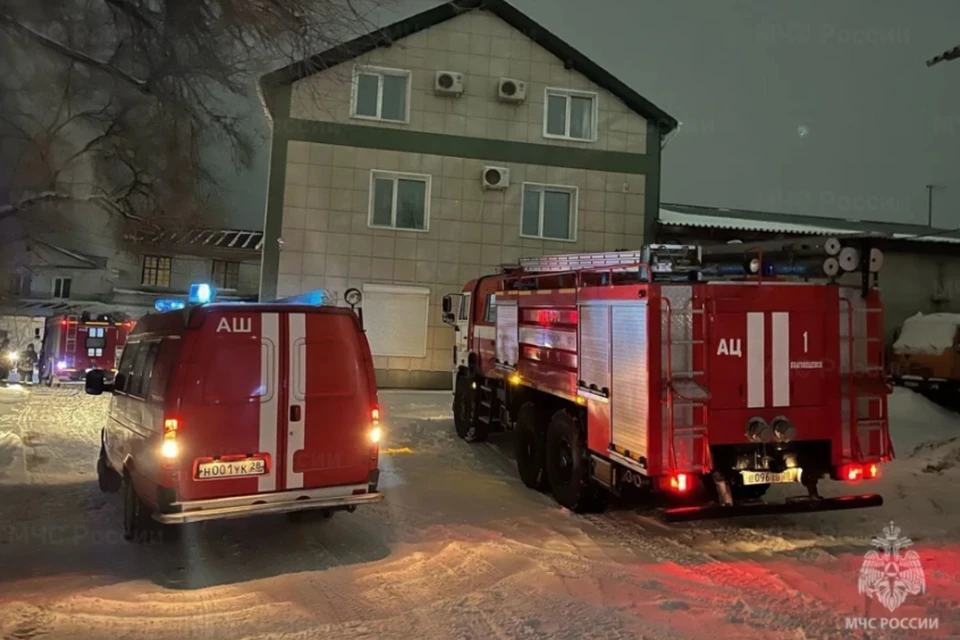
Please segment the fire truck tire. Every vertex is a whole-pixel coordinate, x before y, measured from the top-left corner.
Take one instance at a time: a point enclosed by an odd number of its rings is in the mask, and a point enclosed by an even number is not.
[[[470,443],[485,441],[487,434],[487,425],[480,421],[477,412],[476,394],[472,386],[472,379],[462,375],[457,381],[455,392],[454,404],[455,408],[454,413],[455,426],[458,437]]]
[[[548,486],[547,475],[545,467],[545,432],[542,414],[533,402],[528,401],[522,405],[517,415],[517,424],[515,438],[516,456],[518,471],[522,481],[527,487],[540,491],[546,490]]]
[[[597,502],[594,489],[591,485],[589,477],[589,459],[582,429],[578,421],[569,411],[562,409],[554,414],[549,423],[546,438],[546,465],[547,477],[553,494],[558,503],[574,512],[580,513],[594,509]]]
[[[121,488],[123,480],[122,476],[109,466],[103,444],[102,444],[97,463],[97,472],[99,488],[102,492],[113,493],[118,492]]]

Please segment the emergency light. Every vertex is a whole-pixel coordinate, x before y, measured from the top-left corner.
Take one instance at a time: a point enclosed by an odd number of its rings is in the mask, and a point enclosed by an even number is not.
[[[186,302],[181,299],[158,299],[154,305],[155,309],[160,312],[166,312],[170,311],[181,310],[186,307]]]
[[[332,304],[329,294],[323,290],[320,289],[291,296],[276,300],[275,302],[281,304],[297,304],[321,306],[325,304]]]
[[[205,283],[195,283],[190,286],[188,299],[191,304],[206,304],[214,301],[216,293],[214,288],[212,285]]]

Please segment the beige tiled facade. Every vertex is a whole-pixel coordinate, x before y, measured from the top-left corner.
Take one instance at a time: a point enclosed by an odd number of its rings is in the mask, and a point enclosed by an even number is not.
[[[282,185],[272,181],[271,189],[282,189],[282,223],[276,227],[280,241],[275,290],[280,297],[321,288],[341,294],[348,288],[379,284],[428,288],[429,294],[425,357],[390,357],[374,354],[379,383],[391,387],[450,387],[454,331],[441,322],[442,296],[460,291],[465,283],[525,256],[634,248],[642,246],[648,175],[634,169],[624,172],[597,169],[613,165],[648,153],[647,121],[611,94],[573,70],[503,20],[483,11],[472,11],[296,82],[290,90],[290,119],[278,124],[288,136]],[[371,227],[371,175],[373,171],[428,175],[428,217],[423,231]],[[408,123],[389,123],[351,117],[352,77],[356,67],[383,67],[410,73]],[[575,223],[571,241],[551,241],[521,236],[521,210],[525,183],[566,187],[573,195]],[[544,91],[548,86],[595,93],[597,132],[593,143],[544,137]],[[464,73],[465,91],[459,98],[434,94],[435,73],[440,70]],[[497,98],[498,80],[504,76],[527,83],[527,100],[521,105],[502,104]],[[483,189],[481,174],[488,165],[510,169],[510,186],[502,190]],[[380,129],[394,129],[401,138],[376,149]],[[539,164],[517,161],[518,142],[527,156],[543,158]],[[403,321],[365,315],[366,325]],[[563,167],[564,154],[579,153],[580,160]],[[659,135],[648,142],[659,145]]]
[[[401,39],[388,48],[378,49],[299,81],[294,85],[291,100],[291,117],[300,119],[329,122],[359,122],[368,126],[598,150],[645,154],[647,147],[647,121],[612,95],[575,71],[566,69],[563,62],[528,38],[525,34],[490,13],[471,11],[454,19]],[[351,86],[354,69],[359,66],[383,67],[411,72],[410,118],[407,124],[351,119]],[[598,133],[596,142],[581,142],[543,138],[544,93],[548,87],[573,89],[598,93]],[[501,77],[517,79],[527,84],[527,100],[521,105],[503,104],[496,99],[498,82]],[[464,94],[458,98],[434,95],[436,71],[452,71],[464,74]]]

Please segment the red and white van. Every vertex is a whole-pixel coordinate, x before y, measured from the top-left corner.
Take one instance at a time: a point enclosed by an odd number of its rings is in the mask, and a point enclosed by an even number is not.
[[[383,500],[378,490],[379,408],[371,353],[358,316],[352,309],[301,304],[213,304],[146,316],[139,320],[127,339],[114,385],[105,384],[103,372],[88,373],[86,391],[90,394],[112,393],[108,422],[102,433],[102,446],[97,467],[101,490],[124,491],[124,536],[130,541],[156,529],[156,524],[169,525],[258,514],[320,510],[325,514]]]

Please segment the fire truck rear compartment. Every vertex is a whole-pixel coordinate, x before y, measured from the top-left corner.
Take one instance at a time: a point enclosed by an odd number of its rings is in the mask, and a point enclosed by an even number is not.
[[[835,502],[820,500],[815,483],[822,477],[846,480],[875,479],[879,463],[893,457],[887,427],[880,304],[877,290],[774,279],[706,280],[690,277],[696,259],[671,273],[655,252],[673,253],[677,247],[649,247],[643,251],[534,258],[475,283],[468,341],[473,367],[458,386],[458,407],[470,407],[469,424],[461,419],[457,429],[477,425],[469,440],[481,440],[490,430],[515,428],[520,407],[531,402],[537,412],[527,411],[518,461],[525,484],[544,490],[540,464],[549,470],[560,447],[551,432],[559,412],[572,417],[583,434],[574,444],[577,460],[590,459],[572,480],[616,493],[628,485],[688,498],[700,487],[725,507],[754,506],[769,482],[794,484],[823,510],[874,505],[876,497]],[[562,505],[580,505],[567,484],[550,489]],[[770,509],[812,510],[793,501]],[[494,313],[484,304],[495,298]]]

